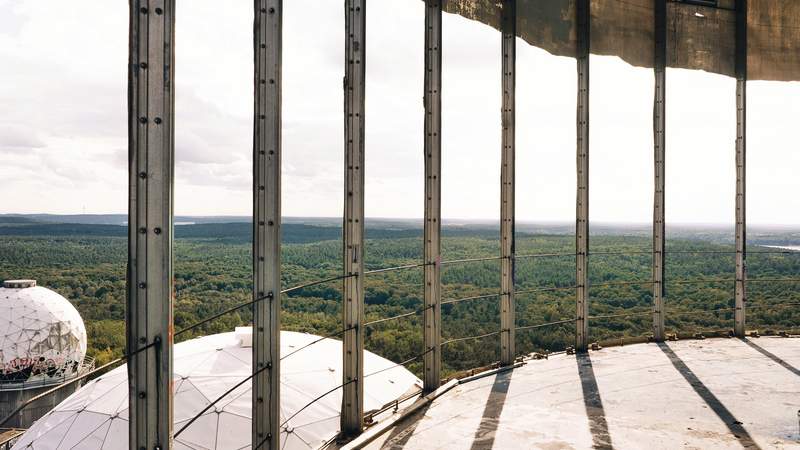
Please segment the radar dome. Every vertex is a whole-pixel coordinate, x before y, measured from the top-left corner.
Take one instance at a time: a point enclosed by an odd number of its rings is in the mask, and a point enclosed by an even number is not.
[[[6,280],[0,288],[0,391],[4,385],[34,382],[38,385],[46,384],[50,381],[58,382],[78,374],[82,366],[87,348],[87,337],[84,324],[78,312],[67,299],[53,291],[36,285],[36,280]]]
[[[174,427],[176,434],[186,426],[186,430],[174,439],[173,450],[227,450],[251,448],[251,385],[249,381],[230,391],[238,383],[252,375],[252,327],[243,327],[231,332],[197,338],[174,345]],[[322,447],[331,442],[338,433],[342,394],[340,384],[342,380],[341,341],[298,332],[280,331],[281,373],[280,409],[282,450],[305,450]],[[123,365],[91,381],[36,422],[15,445],[13,449],[39,449],[128,450],[128,394],[127,366]],[[364,411],[378,410],[405,395],[421,392],[422,382],[406,368],[365,350],[364,355]],[[190,424],[190,420],[199,414],[198,419]]]

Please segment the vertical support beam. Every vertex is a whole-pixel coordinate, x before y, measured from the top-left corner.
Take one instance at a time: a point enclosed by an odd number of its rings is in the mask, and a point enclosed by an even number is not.
[[[343,323],[346,330],[343,336],[343,393],[341,415],[341,432],[344,437],[355,436],[361,432],[363,411],[363,325],[364,291],[363,285],[364,227],[364,135],[366,41],[366,0],[345,0],[345,64],[344,95],[345,175],[343,233],[344,240],[343,251],[344,272],[348,277],[344,279]]]
[[[425,309],[423,317],[425,354],[423,360],[424,376],[424,390],[429,393],[439,387],[441,378],[441,280],[440,273],[441,251],[441,95],[442,73],[441,69],[442,19],[442,0],[426,0],[425,13],[425,54],[424,101],[425,112],[424,127],[425,188],[424,237],[425,285],[424,289]]]
[[[746,103],[747,67],[747,0],[736,0],[736,6],[735,69],[737,81],[736,88],[736,115],[737,125],[736,148],[736,204],[735,245],[736,249],[735,272],[735,318],[734,331],[736,336],[745,337],[746,297],[746,171]]]
[[[170,449],[173,430],[172,364],[173,334],[173,252],[174,104],[174,40],[175,6],[173,0],[130,0],[130,9],[128,114],[129,124],[129,219],[127,297],[127,352],[133,354],[128,361],[129,393],[129,447],[136,449]],[[138,353],[133,353],[147,346],[151,347]]]
[[[515,235],[515,53],[516,31],[516,0],[502,0],[501,32],[502,64],[502,108],[501,121],[502,125],[501,174],[501,323],[501,365],[510,365],[514,363],[515,355],[515,299],[514,295],[515,281],[514,273]]]
[[[576,4],[577,34],[577,69],[578,75],[577,112],[577,187],[576,212],[576,350],[585,351],[588,346],[588,289],[589,209],[589,64],[590,42],[590,0],[577,0]]]
[[[280,293],[281,183],[281,124],[282,0],[254,0],[254,93],[253,194],[253,297],[255,302],[253,306],[253,399],[252,442],[253,448],[278,449],[280,434]]]
[[[660,342],[664,340],[665,327],[664,277],[665,267],[665,117],[666,63],[667,49],[666,34],[667,0],[655,0],[654,15],[655,19],[654,28],[655,55],[654,68],[655,83],[653,113],[654,153],[654,183],[652,268],[653,286],[653,335],[655,341]]]

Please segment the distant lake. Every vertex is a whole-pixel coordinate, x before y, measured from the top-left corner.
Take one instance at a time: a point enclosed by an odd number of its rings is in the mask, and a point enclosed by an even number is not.
[[[789,250],[796,251],[800,251],[800,246],[779,246],[771,245],[767,245],[763,247],[771,248]]]

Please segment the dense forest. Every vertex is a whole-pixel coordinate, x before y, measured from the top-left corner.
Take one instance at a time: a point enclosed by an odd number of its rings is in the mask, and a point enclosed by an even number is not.
[[[21,222],[0,228],[0,279],[31,278],[69,298],[82,314],[89,332],[89,354],[102,363],[122,354],[124,346],[125,274],[127,243],[123,227],[115,225],[59,225]],[[251,298],[251,252],[249,223],[188,225],[176,227],[175,262],[175,329],[180,329]],[[591,237],[590,266],[590,337],[592,341],[647,335],[651,330],[651,239],[645,235],[606,234]],[[734,258],[731,245],[716,239],[693,239],[681,237],[667,242],[667,332],[699,332],[732,328]],[[537,325],[575,317],[573,235],[517,233],[518,255],[550,253],[555,256],[520,258],[515,265],[516,289],[523,291],[549,287],[555,290],[520,293],[517,297],[516,326]],[[287,223],[284,227],[282,275],[284,288],[340,274],[340,228]],[[324,335],[341,330],[341,281],[304,288],[283,296],[282,328]],[[366,279],[366,321],[419,311],[423,303],[422,268],[370,274]],[[748,284],[748,328],[780,330],[800,328],[800,309],[796,306],[768,307],[780,303],[800,302],[800,282],[753,282]],[[422,259],[421,229],[368,228],[366,254],[368,270],[417,263]],[[422,352],[421,313],[369,326],[365,330],[367,348],[394,361],[404,361]],[[491,297],[443,305],[443,340],[486,334],[499,330],[498,297]],[[444,265],[442,271],[444,301],[499,292],[499,260]],[[495,256],[499,254],[498,230],[445,227],[443,243],[443,260]],[[495,335],[481,339],[457,341],[444,346],[443,355],[446,373],[490,364],[498,359],[499,338]],[[800,253],[767,253],[768,247],[752,246],[748,255],[748,274],[751,279],[796,278],[800,270]],[[557,351],[575,343],[573,323],[517,331],[517,352]],[[247,307],[210,323],[183,338],[226,331],[252,320]],[[408,367],[419,373],[422,364],[415,361]],[[697,280],[716,280],[706,283],[693,283]]]

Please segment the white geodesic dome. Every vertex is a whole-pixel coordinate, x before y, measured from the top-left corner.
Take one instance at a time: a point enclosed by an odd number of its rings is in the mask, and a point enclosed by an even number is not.
[[[0,288],[0,389],[30,385],[32,386],[61,381],[77,374],[82,368],[87,348],[87,338],[84,324],[78,312],[67,299],[53,291],[36,285],[34,280],[8,280]]]
[[[27,449],[128,450],[128,398],[127,367],[121,366],[87,384],[34,424],[14,446],[13,450]],[[174,345],[174,425],[176,432],[199,412],[237,383],[251,375],[252,348],[248,346],[252,329],[246,329],[199,338]],[[339,340],[325,339],[288,357],[281,362],[281,424],[312,401],[342,383],[342,344]],[[173,449],[178,450],[230,450],[251,448],[251,385],[248,381],[212,407],[175,439]],[[285,423],[281,430],[281,449],[317,449],[338,434],[342,392],[339,388],[300,412]],[[364,373],[375,375],[365,377],[365,411],[377,409],[403,396],[421,390],[421,381],[405,368],[372,353],[365,352]],[[318,336],[302,333],[281,331],[281,355],[286,355],[316,340]]]

